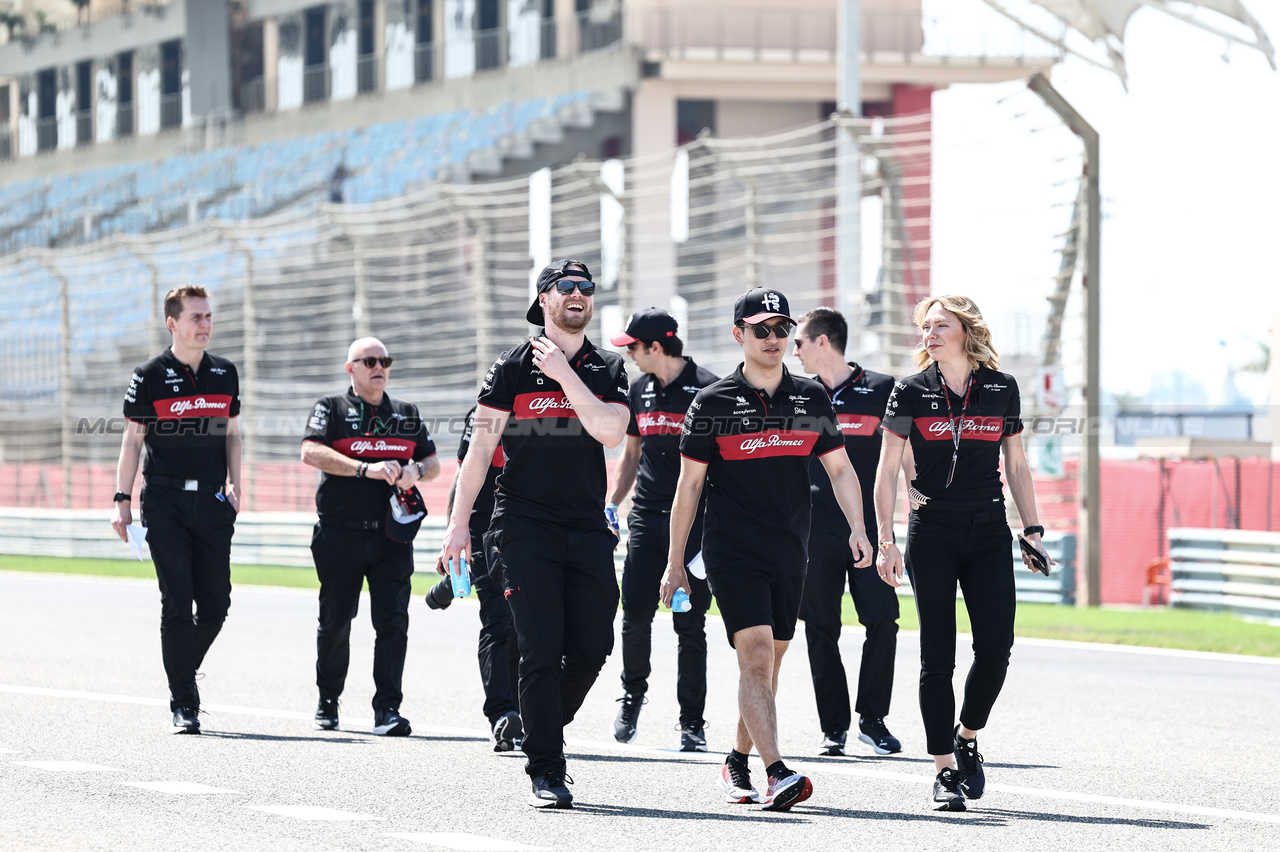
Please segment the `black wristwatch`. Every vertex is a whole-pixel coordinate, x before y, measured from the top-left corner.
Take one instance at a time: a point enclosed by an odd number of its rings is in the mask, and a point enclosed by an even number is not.
[[[1043,536],[1045,532],[1044,527],[1039,525],[1027,526],[1023,531],[1023,535],[1024,537],[1036,534]]]
[[[123,492],[116,492],[113,497],[113,502],[118,503],[132,500],[130,494]]]

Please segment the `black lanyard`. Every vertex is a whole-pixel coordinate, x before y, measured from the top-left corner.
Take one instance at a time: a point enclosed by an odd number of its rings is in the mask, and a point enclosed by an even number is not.
[[[976,375],[972,372],[965,392],[958,422],[953,418],[949,391],[940,367],[938,372],[945,402],[946,402],[953,443],[953,456],[945,487],[948,488],[952,482],[955,472],[963,427],[964,418],[969,402],[971,391],[976,382]]]

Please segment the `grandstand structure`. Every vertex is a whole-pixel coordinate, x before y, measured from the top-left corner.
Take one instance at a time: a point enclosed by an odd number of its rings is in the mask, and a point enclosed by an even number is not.
[[[1015,79],[1056,60],[1055,47],[1035,38],[970,46],[928,33],[919,0],[863,0],[861,116],[835,116],[838,0],[796,0],[748,8],[716,0],[681,6],[655,0],[347,0],[318,4],[289,0],[93,2],[83,15],[41,33],[18,28],[0,53],[0,370],[0,504],[69,507],[105,506],[119,444],[116,417],[128,371],[167,343],[158,304],[166,289],[191,280],[211,287],[216,314],[215,349],[241,364],[251,509],[306,509],[315,478],[295,460],[308,404],[341,383],[340,356],[350,338],[371,332],[385,340],[397,359],[393,391],[422,405],[443,448],[451,448],[481,373],[498,353],[523,337],[531,271],[556,256],[580,257],[598,273],[596,341],[609,334],[631,310],[651,304],[672,306],[698,359],[726,371],[736,358],[724,321],[735,294],[754,283],[781,286],[797,308],[836,303],[834,179],[839,135],[854,139],[863,161],[863,195],[883,210],[872,283],[857,325],[859,358],[871,366],[901,368],[908,345],[898,337],[907,307],[929,292],[931,92],[952,83]],[[340,174],[342,201],[331,200]]]

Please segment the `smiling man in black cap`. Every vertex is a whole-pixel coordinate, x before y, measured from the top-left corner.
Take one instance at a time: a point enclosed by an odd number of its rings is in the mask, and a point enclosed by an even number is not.
[[[440,555],[448,566],[469,550],[468,518],[500,438],[507,461],[499,478],[491,534],[502,557],[504,594],[511,608],[520,650],[519,689],[527,772],[533,783],[528,803],[535,808],[571,808],[563,749],[563,731],[580,707],[613,646],[613,621],[619,597],[612,556],[618,540],[605,518],[607,476],[603,448],[622,444],[630,417],[624,361],[618,354],[597,349],[586,337],[595,287],[586,264],[566,259],[541,270],[536,297],[526,316],[532,324],[546,326],[531,340],[503,353],[486,374],[478,400],[469,450],[458,477],[455,501]]]
[[[612,345],[625,347],[642,374],[632,384],[629,391],[632,413],[623,452],[615,468],[615,478],[606,508],[616,523],[616,509],[635,485],[632,509],[628,517],[628,547],[622,582],[622,684],[624,692],[614,724],[614,738],[626,744],[634,741],[650,673],[652,623],[658,602],[658,589],[669,550],[670,511],[680,468],[679,443],[684,417],[695,394],[718,378],[684,355],[676,318],[659,308],[649,308],[631,315],[624,333],[611,338]],[[677,697],[680,707],[681,751],[705,751],[706,644],[705,614],[712,598],[705,580],[690,576],[692,610],[673,616],[673,627],[678,637]],[[701,550],[702,514],[699,510],[686,547],[685,565]]]
[[[786,811],[812,794],[812,781],[786,768],[778,749],[775,695],[780,662],[794,634],[803,590],[810,522],[809,457],[819,456],[851,531],[848,544],[859,566],[871,564],[872,550],[865,534],[859,482],[843,446],[829,398],[817,382],[790,374],[783,364],[788,338],[795,328],[784,294],[769,288],[755,288],[740,296],[734,307],[734,337],[742,347],[744,361],[733,373],[698,392],[685,418],[681,443],[682,465],[672,512],[670,553],[660,592],[668,606],[677,588],[689,589],[682,555],[705,482],[707,494],[703,553],[709,580],[739,662],[739,718],[735,745],[722,769],[719,784],[729,803],[760,802],[766,810]],[[754,745],[765,764],[769,782],[763,797],[752,787],[746,758]]]

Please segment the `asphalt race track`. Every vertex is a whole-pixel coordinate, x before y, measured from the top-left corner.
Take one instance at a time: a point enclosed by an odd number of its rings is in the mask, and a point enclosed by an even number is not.
[[[158,636],[159,594],[153,582],[0,573],[0,849],[760,849],[1123,849],[1248,850],[1280,847],[1280,661],[1019,640],[1004,693],[979,744],[987,762],[988,793],[962,814],[935,814],[926,801],[933,775],[916,704],[917,638],[901,634],[891,730],[904,741],[904,755],[877,757],[855,740],[847,757],[814,757],[820,736],[801,634],[783,666],[779,702],[782,749],[789,765],[813,776],[813,798],[782,815],[724,803],[714,785],[736,716],[736,668],[719,621],[709,621],[708,755],[679,754],[674,685],[675,639],[664,614],[655,620],[655,670],[636,745],[620,746],[610,737],[621,661],[616,649],[568,736],[567,754],[576,802],[572,811],[542,812],[529,809],[522,756],[491,753],[475,657],[477,606],[467,601],[438,613],[413,600],[403,714],[413,723],[413,737],[391,740],[371,735],[371,646],[366,597],[353,632],[352,666],[338,732],[313,732],[315,593],[246,587],[235,589],[230,618],[204,665],[202,736],[171,736]],[[845,660],[856,670],[858,630],[845,629]],[[764,769],[752,758],[758,785]]]

